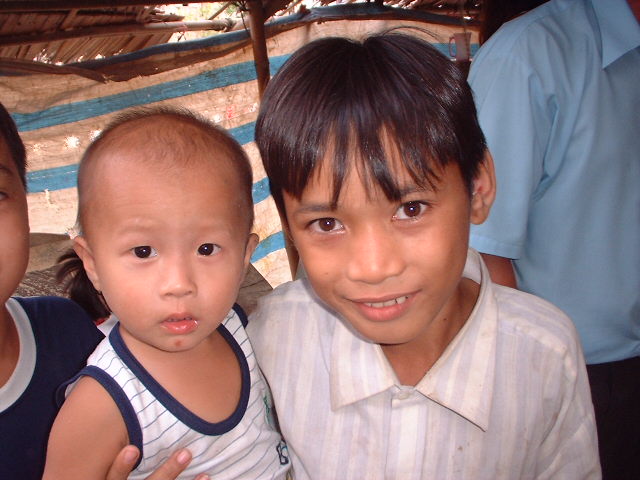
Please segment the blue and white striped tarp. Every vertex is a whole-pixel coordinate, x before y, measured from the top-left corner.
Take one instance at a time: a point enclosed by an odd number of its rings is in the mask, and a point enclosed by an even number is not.
[[[254,171],[253,199],[256,216],[255,230],[262,239],[251,261],[271,285],[275,286],[290,279],[291,275],[284,246],[284,237],[277,212],[269,191],[269,186],[253,140],[255,122],[259,101],[251,47],[244,47],[225,56],[147,76],[134,77],[126,81],[102,83],[75,75],[38,74],[0,77],[0,99],[13,115],[27,147],[29,164],[28,178],[30,223],[32,232],[65,233],[74,227],[76,212],[76,184],[77,164],[83,151],[102,128],[116,115],[128,109],[150,105],[168,105],[185,107],[211,119],[229,131],[247,149]],[[271,74],[275,73],[293,51],[314,38],[331,35],[360,36],[397,25],[399,21],[381,20],[358,22],[341,21],[309,25],[281,33],[268,40]],[[435,25],[428,27],[443,39],[435,45],[444,50],[451,33],[461,29],[448,26]],[[115,62],[124,67],[140,58],[138,53],[107,60],[112,68]],[[181,51],[202,49],[206,40],[174,44]],[[216,36],[216,44],[224,43],[226,34]],[[162,51],[163,59],[172,48],[166,45]]]

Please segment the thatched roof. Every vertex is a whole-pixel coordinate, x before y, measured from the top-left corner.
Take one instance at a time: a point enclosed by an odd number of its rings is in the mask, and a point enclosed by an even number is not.
[[[166,43],[174,33],[198,30],[210,30],[225,31],[250,27],[249,16],[258,11],[263,23],[274,17],[292,13],[302,8],[302,0],[252,0],[236,2],[208,2],[218,4],[221,11],[231,4],[238,5],[239,9],[247,13],[247,21],[235,21],[217,16],[186,22],[178,15],[165,13],[163,5],[147,4],[138,0],[67,0],[63,1],[45,0],[3,0],[0,4],[0,56],[5,72],[8,66],[20,70],[34,71],[33,61],[51,64],[68,65],[80,61],[134,52],[150,46]],[[477,17],[481,0],[375,0],[376,4],[457,17],[466,16],[473,22]],[[318,0],[315,5],[345,4],[353,1]],[[169,1],[164,4],[186,4],[194,2]]]

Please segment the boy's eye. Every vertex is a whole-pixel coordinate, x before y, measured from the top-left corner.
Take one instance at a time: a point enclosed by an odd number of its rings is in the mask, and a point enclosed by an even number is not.
[[[139,258],[146,258],[153,257],[157,255],[157,252],[153,247],[149,246],[137,246],[132,249],[133,253]]]
[[[218,252],[221,248],[217,245],[212,243],[206,243],[199,246],[197,251],[199,255],[205,256],[209,256],[213,254]]]
[[[310,226],[313,230],[325,233],[338,231],[344,228],[340,221],[334,218],[321,218],[311,222]]]
[[[399,207],[394,216],[397,219],[403,220],[408,219],[415,218],[421,216],[426,208],[426,203],[419,201],[411,201],[403,204]]]

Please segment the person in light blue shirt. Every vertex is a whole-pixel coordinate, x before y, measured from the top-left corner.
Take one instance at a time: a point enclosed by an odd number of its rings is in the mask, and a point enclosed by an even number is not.
[[[481,124],[496,165],[498,188],[497,198],[488,221],[471,229],[471,245],[484,254],[494,280],[545,297],[571,316],[580,334],[586,356],[598,426],[604,478],[640,478],[640,329],[640,4],[639,0],[553,0],[503,25],[481,48],[473,62],[469,76]]]

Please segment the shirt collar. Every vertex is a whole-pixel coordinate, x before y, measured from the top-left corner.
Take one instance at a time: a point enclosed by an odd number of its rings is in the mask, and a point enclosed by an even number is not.
[[[415,388],[431,400],[457,413],[485,431],[488,426],[494,385],[497,323],[497,310],[488,273],[477,252],[470,249],[465,267],[464,276],[479,282],[481,286],[478,300],[468,320],[436,363]],[[334,410],[368,398],[383,392],[400,383],[379,346],[362,338],[341,321],[337,321],[332,341],[330,361],[331,405]]]
[[[396,377],[380,346],[365,339],[340,320],[336,320],[335,327],[331,348],[330,369],[331,404],[333,410],[355,403],[385,391],[398,382]]]
[[[600,33],[600,38],[602,46],[602,68],[605,68],[628,52],[640,46],[640,26],[626,0],[592,0],[593,7]]]

